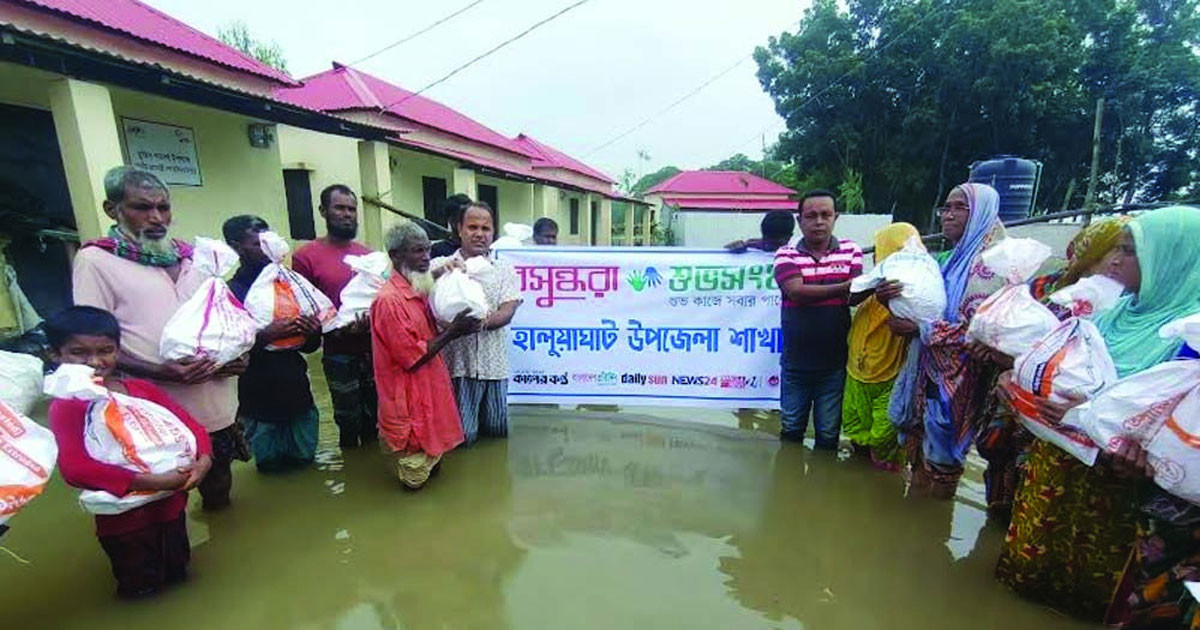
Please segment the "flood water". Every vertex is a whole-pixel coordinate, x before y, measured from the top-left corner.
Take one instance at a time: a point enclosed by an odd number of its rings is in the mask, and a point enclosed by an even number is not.
[[[125,630],[180,628],[327,628],[340,630],[418,628],[682,628],[931,629],[1090,628],[1015,597],[991,578],[1004,532],[985,521],[977,464],[953,502],[905,499],[899,477],[872,470],[868,464],[778,443],[774,416],[673,409],[575,410],[514,406],[510,439],[486,441],[448,456],[438,477],[419,493],[401,491],[374,448],[339,453],[333,428],[323,425],[320,461],[314,469],[281,476],[263,476],[247,465],[237,467],[233,508],[213,515],[199,511],[195,495],[189,518],[193,557],[191,580],[147,602],[115,601],[107,561],[92,533],[92,520],[75,504],[76,493],[57,480],[15,520],[0,552],[0,608],[5,628],[118,628]],[[323,410],[329,410],[323,383],[313,382]]]

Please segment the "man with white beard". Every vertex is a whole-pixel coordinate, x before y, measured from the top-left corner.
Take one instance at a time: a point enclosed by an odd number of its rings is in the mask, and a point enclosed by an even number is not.
[[[204,509],[217,509],[229,505],[232,480],[230,467],[233,459],[249,459],[247,447],[234,426],[237,403],[237,378],[248,366],[247,356],[218,369],[209,358],[164,362],[159,355],[159,344],[165,324],[202,284],[205,276],[193,269],[190,244],[170,238],[169,231],[172,220],[171,196],[165,184],[153,173],[134,167],[120,166],[109,170],[104,179],[106,198],[102,208],[115,222],[107,237],[86,242],[75,258],[73,277],[74,304],[93,306],[111,312],[121,324],[121,343],[118,367],[126,374],[154,382],[208,430],[213,445],[212,468],[199,486]]]
[[[385,241],[394,271],[371,307],[370,318],[374,372],[379,395],[378,424],[383,448],[395,456],[396,474],[405,487],[416,490],[424,485],[444,454],[463,442],[463,433],[448,370],[439,353],[449,341],[478,330],[480,322],[462,311],[444,331],[439,333],[428,302],[434,281],[430,271],[430,241],[423,229],[410,221],[391,228]]]

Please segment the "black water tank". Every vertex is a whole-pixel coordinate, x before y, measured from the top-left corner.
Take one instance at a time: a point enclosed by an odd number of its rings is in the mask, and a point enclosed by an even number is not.
[[[1000,219],[1006,222],[1026,218],[1030,215],[1037,194],[1042,167],[1040,162],[1009,155],[999,155],[987,160],[973,163],[970,168],[969,182],[987,184],[998,190],[1000,201]]]

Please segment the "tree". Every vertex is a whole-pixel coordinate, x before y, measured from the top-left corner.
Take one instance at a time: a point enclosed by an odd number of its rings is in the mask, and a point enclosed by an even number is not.
[[[896,205],[896,214],[922,225],[950,187],[965,179],[972,161],[1007,152],[1039,160],[1044,164],[1041,200],[1057,207],[1072,180],[1085,181],[1090,163],[1093,114],[1097,97],[1111,99],[1104,126],[1101,197],[1159,199],[1197,187],[1200,167],[1200,65],[1195,48],[1200,36],[1199,0],[848,0],[815,0],[795,33],[783,33],[755,51],[759,79],[788,125],[770,157],[792,162],[808,182],[839,191],[855,173],[866,211],[886,212]],[[1079,185],[1074,201],[1084,195]]]
[[[265,64],[287,74],[287,63],[280,46],[274,42],[267,42],[255,39],[250,33],[246,23],[239,21],[234,21],[218,29],[218,39],[224,43]]]

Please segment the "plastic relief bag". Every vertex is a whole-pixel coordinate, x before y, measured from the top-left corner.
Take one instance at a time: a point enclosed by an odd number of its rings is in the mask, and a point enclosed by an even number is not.
[[[1082,428],[1099,447],[1114,453],[1127,440],[1136,440],[1147,452],[1147,461],[1154,470],[1156,483],[1165,490],[1194,503],[1200,503],[1200,360],[1166,362],[1120,380],[1088,402],[1069,411],[1063,423]]]
[[[1193,315],[1173,321],[1161,327],[1159,331],[1160,338],[1183,338],[1187,345],[1196,350],[1200,350],[1200,312]]]
[[[41,494],[50,478],[56,461],[58,449],[52,432],[33,421],[6,402],[0,401],[0,524],[4,524],[29,502]]]
[[[27,415],[42,394],[44,369],[42,360],[32,355],[0,351],[0,400],[12,407],[17,413]]]
[[[524,224],[512,223],[505,223],[502,230],[502,235],[494,241],[491,247],[492,251],[509,248],[518,248],[527,244],[533,236],[533,231],[532,227]]]
[[[1035,343],[1056,327],[1059,321],[1051,311],[1033,298],[1026,283],[1051,254],[1051,247],[1032,239],[1007,238],[982,253],[981,260],[985,266],[1004,278],[1008,285],[990,296],[980,304],[968,328],[968,335],[975,341],[1014,357],[1029,351]]]
[[[1021,423],[1036,436],[1058,446],[1091,466],[1099,450],[1094,440],[1080,427],[1066,421],[1058,425],[1047,424],[1040,419],[1034,401],[1038,397],[1067,403],[1071,397],[1090,399],[1117,380],[1116,369],[1098,329],[1089,321],[1072,317],[1062,323],[1045,337],[1037,342],[1029,352],[1017,358],[1014,364],[1011,382],[1005,385]]]
[[[282,261],[290,249],[283,238],[272,232],[261,232],[260,236],[262,248],[271,261],[260,273],[247,293],[245,307],[257,322],[260,330],[271,324],[275,319],[291,319],[305,315],[313,315],[321,322],[322,327],[336,317],[336,311],[330,299],[299,274],[283,265]],[[305,343],[303,335],[277,340],[267,346],[268,350],[297,349]]]
[[[1125,289],[1121,283],[1105,276],[1099,275],[1093,275],[1079,280],[1074,284],[1051,294],[1048,298],[1054,303],[1069,309],[1074,316],[1081,317],[1087,317],[1110,309],[1117,303]]]
[[[340,294],[341,305],[335,318],[323,326],[323,332],[327,332],[351,325],[358,317],[367,313],[382,287],[386,283],[392,264],[385,252],[373,252],[365,255],[348,255],[342,260],[356,273]]]
[[[109,391],[97,382],[92,368],[78,364],[63,364],[46,381],[46,394],[56,398],[84,400],[89,402],[84,428],[84,446],[90,456],[97,461],[140,473],[165,473],[193,463],[197,457],[197,446],[195,437],[186,425],[167,409],[153,402]],[[110,515],[122,513],[170,495],[173,491],[137,491],[119,497],[104,491],[85,490],[80,493],[80,503],[85,510],[94,514]]]
[[[983,252],[980,256],[981,262],[995,273],[1011,284],[1024,283],[1030,279],[1052,254],[1052,250],[1049,246],[1034,239],[1022,238],[1006,238]]]
[[[166,324],[160,342],[160,356],[167,361],[207,357],[221,365],[237,359],[249,351],[254,345],[258,327],[256,321],[231,292],[223,277],[238,264],[238,256],[226,243],[212,239],[196,237],[193,264],[196,270],[208,277],[191,297],[184,302]]]
[[[1059,324],[1057,317],[1046,307],[1033,298],[1027,284],[1008,285],[992,295],[979,305],[968,327],[968,334],[974,340],[1013,357],[1019,356],[1029,351],[1037,341],[1045,336]]]
[[[432,295],[431,304],[434,315],[440,322],[452,322],[463,310],[469,310],[471,317],[482,319],[488,315],[489,305],[482,285],[462,270],[455,269],[442,275],[435,283]]]
[[[901,295],[889,302],[888,309],[897,317],[919,322],[930,322],[942,319],[946,306],[946,298],[944,280],[938,263],[926,251],[919,238],[911,237],[902,248],[874,267],[871,272],[852,280],[851,292],[858,293],[874,288],[886,280],[898,281],[902,284]]]

